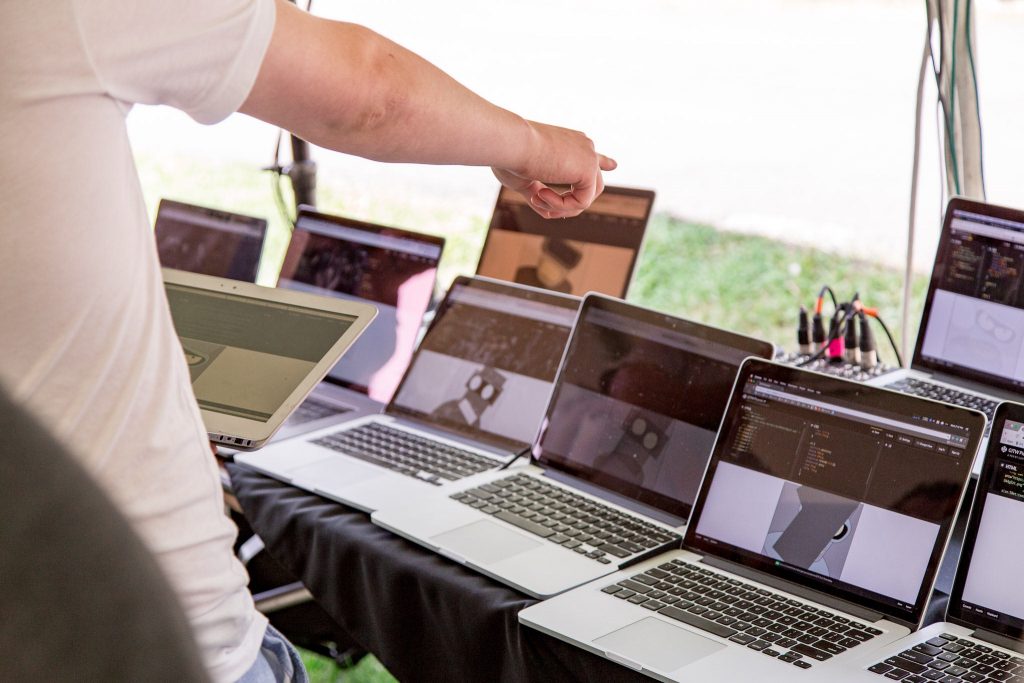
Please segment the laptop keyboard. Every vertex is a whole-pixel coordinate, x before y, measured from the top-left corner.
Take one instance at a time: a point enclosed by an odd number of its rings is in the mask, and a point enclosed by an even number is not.
[[[640,519],[532,476],[519,473],[481,486],[454,494],[449,497],[603,564],[681,542],[681,536]]]
[[[289,422],[296,424],[301,424],[309,422],[333,415],[340,415],[351,411],[351,408],[334,405],[311,398],[307,398],[292,414],[289,418]]]
[[[885,387],[913,395],[932,399],[959,406],[978,410],[984,413],[988,419],[985,435],[989,433],[990,426],[993,420],[998,401],[990,400],[981,396],[925,381],[912,378],[904,378]]]
[[[842,653],[884,633],[878,629],[733,578],[717,574],[695,564],[674,560],[603,588],[604,593],[708,632],[803,669]]]
[[[944,683],[1007,681],[1024,682],[1024,658],[1011,655],[970,640],[944,633],[867,668],[872,672],[894,680],[901,680],[907,683],[921,683],[931,681],[940,681]]]
[[[336,432],[312,441],[317,444],[434,485],[439,485],[497,467],[500,463],[465,450],[432,440],[398,429],[374,422],[369,422],[356,428]]]

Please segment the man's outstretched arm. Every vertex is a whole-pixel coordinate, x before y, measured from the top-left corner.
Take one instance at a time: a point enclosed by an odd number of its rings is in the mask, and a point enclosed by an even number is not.
[[[362,26],[316,18],[283,0],[277,0],[277,18],[273,36],[255,84],[240,111],[288,130],[317,145],[381,161],[490,166],[502,184],[523,194],[538,213],[551,218],[578,215],[603,189],[602,171],[614,170],[616,162],[596,152],[592,141],[580,132],[528,121],[483,99],[422,58]],[[571,185],[572,190],[562,196],[546,184]]]

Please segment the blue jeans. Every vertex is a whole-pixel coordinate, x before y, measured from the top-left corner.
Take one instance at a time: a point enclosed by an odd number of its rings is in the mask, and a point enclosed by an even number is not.
[[[268,623],[258,656],[252,667],[239,679],[238,683],[308,683],[309,679],[303,664],[296,650],[286,638],[272,626]]]

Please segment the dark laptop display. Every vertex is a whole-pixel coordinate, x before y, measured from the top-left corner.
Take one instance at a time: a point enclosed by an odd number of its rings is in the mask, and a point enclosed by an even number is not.
[[[1024,212],[961,199],[952,199],[947,210],[913,359],[914,367],[958,376],[1015,392],[1024,391],[1024,232]]]
[[[654,200],[654,191],[607,187],[589,209],[579,216],[562,220],[547,220],[536,214],[520,194],[501,188],[477,269],[477,274],[580,296],[590,291],[625,298]]]
[[[740,372],[733,397],[696,503],[685,541],[686,546],[872,608],[902,623],[919,623],[985,424],[979,413],[760,361],[747,361]]]
[[[263,219],[162,199],[159,206],[154,229],[161,266],[197,273],[251,282],[256,281],[262,249],[267,229],[267,221]]]
[[[434,291],[438,264],[444,245],[443,238],[328,215],[301,207],[278,281],[280,287],[373,303],[378,309],[378,315],[363,336],[330,372],[329,378],[342,385],[362,392],[383,403],[390,399],[410,361],[424,315]]]
[[[961,553],[961,560],[949,602],[948,620],[963,626],[982,629],[1016,641],[1024,640],[1024,593],[1019,589],[1021,570],[1024,565],[1024,545],[1020,541],[1021,531],[1024,527],[1024,405],[1004,402],[998,409],[990,437],[988,453],[978,485],[978,490]]]
[[[534,453],[541,464],[568,473],[685,519],[689,514],[740,364],[748,356],[772,358],[772,344],[591,294],[584,302],[548,411],[545,428]]]
[[[579,306],[578,298],[498,282],[460,277],[455,280],[418,349],[409,369],[386,412],[414,418],[506,450],[516,450],[533,443]]]

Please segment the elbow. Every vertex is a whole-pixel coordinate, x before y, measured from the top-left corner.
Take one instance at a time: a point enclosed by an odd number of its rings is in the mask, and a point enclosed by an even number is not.
[[[342,135],[356,143],[364,142],[372,145],[373,149],[386,155],[388,134],[406,125],[410,118],[410,91],[414,85],[396,55],[394,44],[365,27],[357,27],[357,49],[352,72],[352,77],[347,84],[343,84],[340,97],[344,105],[336,108],[337,112],[346,114],[337,117],[332,124],[336,134]]]

